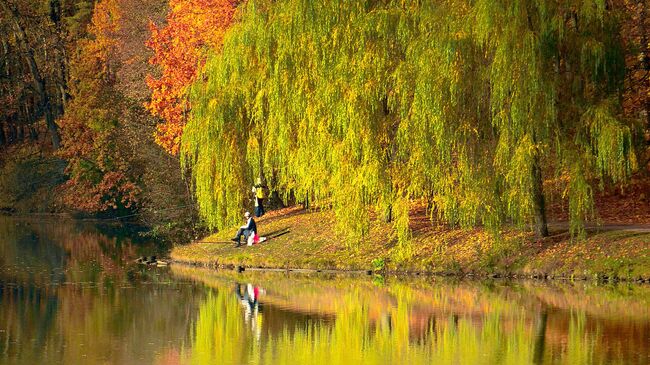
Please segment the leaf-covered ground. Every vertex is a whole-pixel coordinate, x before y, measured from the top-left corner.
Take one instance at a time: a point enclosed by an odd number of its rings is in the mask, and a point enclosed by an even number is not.
[[[398,247],[393,232],[388,224],[376,221],[372,223],[370,234],[361,242],[355,243],[346,242],[344,236],[337,232],[332,211],[312,211],[293,207],[272,212],[257,220],[261,236],[272,236],[277,232],[288,232],[264,243],[250,247],[235,248],[229,238],[234,236],[235,228],[212,235],[189,245],[175,247],[171,253],[172,259],[189,263],[213,265],[240,265],[253,267],[364,270],[385,268],[391,271],[409,271],[460,274],[517,274],[588,278],[609,277],[650,280],[650,227],[637,226],[641,231],[626,230],[619,226],[614,230],[589,228],[586,240],[572,240],[563,225],[551,225],[551,236],[543,240],[537,240],[529,233],[514,230],[501,232],[498,236],[481,229],[451,229],[443,225],[431,224],[423,211],[414,211],[412,219],[413,238],[409,247]]]

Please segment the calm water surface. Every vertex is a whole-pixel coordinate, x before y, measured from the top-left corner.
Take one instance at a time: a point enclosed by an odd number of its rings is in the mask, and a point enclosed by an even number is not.
[[[250,272],[240,274],[179,267],[147,268],[132,263],[135,258],[162,250],[152,244],[136,243],[121,235],[119,229],[108,230],[72,221],[39,221],[0,217],[0,364],[406,364],[650,364],[650,287],[630,285],[604,286],[589,284],[544,284],[537,282],[456,282],[437,279],[404,280],[363,277]]]

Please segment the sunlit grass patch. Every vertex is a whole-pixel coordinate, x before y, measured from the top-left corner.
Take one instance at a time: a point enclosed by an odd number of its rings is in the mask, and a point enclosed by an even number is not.
[[[250,247],[235,248],[229,238],[235,233],[235,228],[214,234],[190,245],[176,247],[171,254],[173,259],[206,264],[241,265],[255,267],[360,270],[375,270],[378,262],[382,262],[381,269],[396,272],[410,271],[459,274],[542,274],[555,276],[600,278],[611,277],[635,279],[650,277],[650,233],[640,233],[617,231],[595,233],[591,232],[585,240],[572,239],[566,231],[555,231],[551,237],[542,240],[536,239],[532,233],[513,229],[494,233],[481,228],[467,229],[455,229],[429,222],[421,223],[412,238],[409,256],[395,255],[400,248],[391,225],[380,220],[372,220],[370,233],[359,242],[347,242],[345,236],[336,231],[334,216],[331,211],[309,210],[293,207],[277,211],[258,220],[259,234],[272,236],[278,232],[287,232],[264,243]]]
[[[611,231],[594,234],[581,241],[562,240],[548,248],[532,259],[525,269],[529,271],[536,271],[552,272],[559,275],[585,277],[613,277],[631,279],[650,277],[650,233],[641,233],[621,231]]]

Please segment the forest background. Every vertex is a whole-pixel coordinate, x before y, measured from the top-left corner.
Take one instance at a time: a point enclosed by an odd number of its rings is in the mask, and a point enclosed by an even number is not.
[[[205,230],[228,227],[238,220],[250,186],[258,176],[271,187],[275,201],[333,208],[339,222],[364,236],[374,216],[393,223],[400,241],[408,242],[409,213],[420,204],[431,217],[455,225],[496,226],[513,222],[544,235],[540,214],[540,198],[557,202],[579,235],[581,224],[617,207],[598,206],[598,195],[617,194],[647,205],[650,90],[647,5],[645,1],[623,0],[585,2],[493,1],[504,9],[524,8],[525,12],[505,13],[508,26],[499,26],[498,7],[487,2],[445,1],[436,4],[443,20],[418,2],[365,1],[336,6],[297,1],[157,0],[0,0],[0,210],[22,214],[69,213],[85,217],[136,221],[150,227],[153,234],[183,241],[200,236]],[[518,76],[515,68],[492,69],[489,77],[479,73],[481,65],[493,62],[505,44],[515,56],[527,34],[544,31],[568,34],[565,38],[547,38],[558,49],[556,73],[572,78],[557,77],[555,85],[543,84],[545,64]],[[444,55],[442,47],[418,54],[423,31],[448,21],[448,30],[481,13],[507,32],[457,27],[445,46],[458,48],[457,58],[447,56],[446,69],[399,67]],[[452,103],[436,111],[435,101],[420,99],[420,104],[434,106],[413,117],[412,104],[423,87],[432,95],[457,88],[466,104],[454,103],[454,95],[445,95]],[[527,127],[528,113],[549,114],[559,112],[562,129]],[[432,142],[430,125],[441,113],[450,116],[437,131],[450,142],[447,147]],[[445,72],[452,79],[444,87],[420,82],[415,75]],[[529,14],[543,14],[545,5],[562,26],[549,27]],[[536,58],[532,58],[504,59],[502,65],[524,64]],[[335,48],[340,50],[339,58],[322,56]],[[465,120],[464,129],[453,127],[453,120]],[[390,20],[400,18],[409,24],[392,26]],[[519,89],[522,104],[508,92]],[[549,142],[559,137],[572,138],[572,142]],[[494,168],[505,179],[493,182]],[[281,39],[296,29],[300,37]],[[486,138],[487,132],[511,139]],[[342,12],[359,16],[340,20]],[[495,156],[480,149],[499,151],[505,151]],[[471,42],[483,36],[481,48]],[[359,29],[345,34],[356,21]],[[480,185],[493,191],[471,190]],[[564,102],[550,108],[556,97]],[[343,90],[339,95],[325,85]],[[515,152],[506,154],[504,144]],[[579,133],[586,124],[588,134]]]

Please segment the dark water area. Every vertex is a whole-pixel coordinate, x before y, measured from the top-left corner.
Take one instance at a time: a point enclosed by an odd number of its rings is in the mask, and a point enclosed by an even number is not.
[[[135,264],[136,257],[164,253],[166,247],[129,238],[119,227],[108,228],[74,221],[34,220],[0,217],[0,364],[408,364],[650,364],[650,286],[621,284],[516,282],[497,281],[473,282],[431,278],[407,279],[358,276],[214,271],[180,266],[152,267]]]

